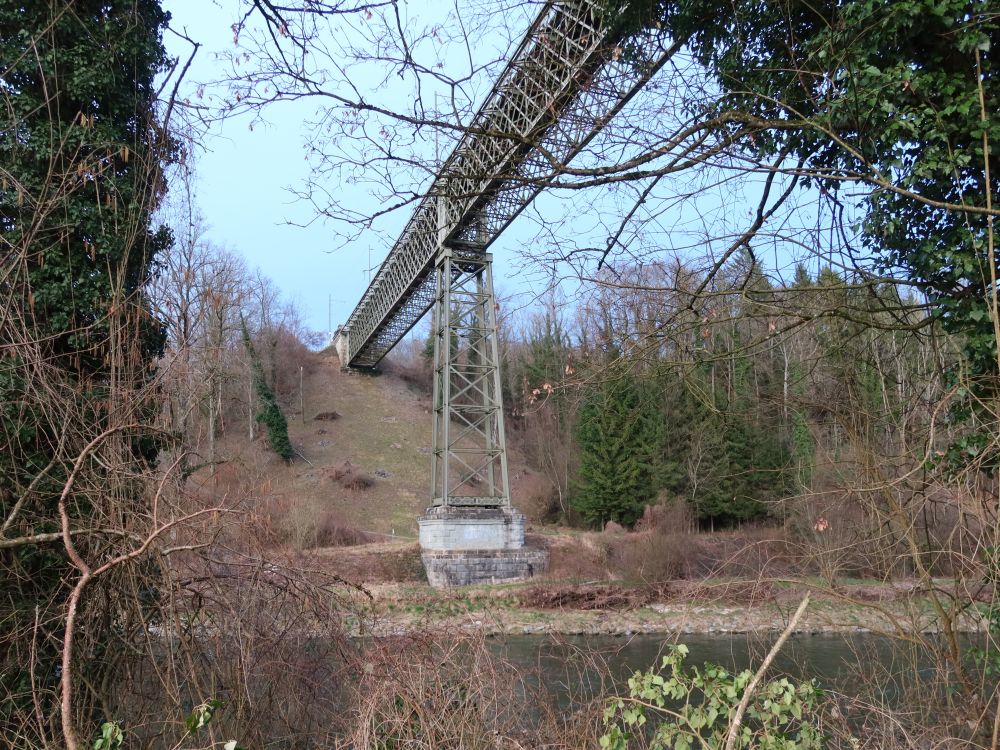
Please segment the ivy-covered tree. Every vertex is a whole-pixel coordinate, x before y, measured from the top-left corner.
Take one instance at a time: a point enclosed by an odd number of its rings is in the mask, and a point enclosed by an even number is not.
[[[253,388],[259,403],[259,408],[255,417],[267,430],[270,447],[279,457],[288,462],[294,458],[294,450],[289,439],[287,420],[278,403],[274,392],[267,380],[259,357],[253,345],[245,320],[241,320],[241,333],[245,349],[249,358]]]
[[[4,594],[0,607],[0,726],[4,744],[26,746],[60,719],[54,708],[64,671],[59,662],[69,591],[84,559],[104,559],[129,537],[128,526],[146,500],[144,490],[126,478],[151,467],[158,443],[134,427],[153,421],[156,408],[146,389],[163,342],[163,328],[151,313],[143,287],[155,268],[157,254],[171,241],[167,230],[152,228],[151,217],[162,192],[161,169],[172,148],[157,122],[155,77],[169,64],[160,37],[168,18],[156,0],[69,0],[50,2],[0,2],[0,301],[0,565]],[[118,597],[107,591],[102,605],[78,602],[79,629],[70,661],[82,689],[75,708],[81,716],[101,698],[96,694],[118,650],[110,642],[133,624],[119,610]],[[73,551],[58,531],[70,527]],[[64,517],[57,511],[63,493]]]
[[[579,455],[578,475],[572,506],[591,525],[604,525],[608,520],[631,526],[642,514],[645,506],[652,501],[658,488],[656,480],[656,463],[662,452],[663,423],[657,400],[632,374],[622,374],[590,387],[580,411],[577,432]]]

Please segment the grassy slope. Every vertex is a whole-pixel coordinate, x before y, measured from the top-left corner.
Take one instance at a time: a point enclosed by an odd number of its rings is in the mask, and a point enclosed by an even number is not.
[[[431,423],[430,396],[392,374],[372,375],[341,371],[339,361],[331,349],[316,354],[315,364],[304,380],[304,420],[296,397],[282,399],[292,444],[301,457],[286,466],[270,452],[260,431],[250,443],[246,420],[231,414],[217,446],[217,454],[226,460],[211,480],[206,469],[198,474],[208,493],[252,498],[249,507],[279,507],[281,512],[307,520],[332,511],[338,523],[367,532],[416,539],[416,519],[430,503]],[[374,486],[361,492],[344,489],[331,475],[348,460],[357,471],[374,478]],[[530,475],[517,451],[509,451],[509,462],[515,506],[525,478]],[[341,416],[333,421],[315,419],[317,414],[336,412]]]
[[[299,414],[289,415],[289,433],[294,446],[311,464],[298,462],[290,468],[283,490],[305,505],[332,503],[345,522],[367,531],[416,537],[416,517],[429,505],[431,426],[430,404],[426,398],[392,376],[373,376],[341,372],[336,355],[319,354],[319,364],[305,382],[305,422]],[[342,489],[331,477],[332,470],[349,460],[358,470],[375,478],[375,486],[363,492]],[[336,421],[314,420],[316,414],[335,411],[341,415]]]

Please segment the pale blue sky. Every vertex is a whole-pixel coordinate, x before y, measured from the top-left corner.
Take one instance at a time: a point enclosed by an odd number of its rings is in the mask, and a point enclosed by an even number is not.
[[[382,232],[342,246],[328,222],[316,218],[312,209],[285,189],[302,184],[309,174],[304,145],[312,131],[302,123],[315,115],[316,104],[308,101],[273,104],[261,114],[265,122],[252,125],[248,117],[235,117],[215,126],[203,141],[204,149],[197,162],[197,202],[208,226],[207,239],[243,255],[251,265],[257,266],[300,306],[310,328],[325,331],[328,325],[328,300],[332,299],[332,324],[344,323],[367,284],[369,260],[377,265],[388,251],[394,226],[401,227],[410,213],[408,208],[380,222]],[[163,6],[173,17],[171,25],[203,45],[189,72],[183,90],[186,96],[197,103],[197,84],[220,76],[219,54],[233,49],[232,26],[238,6],[236,0],[164,0]],[[509,247],[517,240],[514,226],[505,238],[494,246],[497,287],[525,289],[524,267],[513,268]],[[171,54],[185,59],[190,53],[190,45],[169,32],[164,39]],[[364,187],[351,187],[362,210],[379,205],[364,194]],[[407,12],[419,15],[422,3],[407,3]],[[289,221],[310,226],[290,226]]]
[[[367,248],[350,247],[331,254],[330,234],[320,222],[305,228],[286,225],[287,221],[307,222],[313,218],[310,211],[285,190],[305,179],[308,173],[303,150],[304,131],[301,125],[307,106],[286,103],[265,113],[268,124],[257,123],[251,130],[249,118],[233,118],[211,129],[197,163],[197,202],[208,226],[207,238],[244,256],[251,265],[257,266],[299,305],[311,329],[326,330],[328,294],[335,298],[334,323],[345,317],[365,285],[363,271],[367,261]],[[186,95],[196,101],[195,84],[219,76],[215,55],[232,48],[231,26],[235,19],[236,2],[228,1],[218,4],[201,0],[165,0],[164,6],[173,16],[172,24],[203,45],[187,77]],[[169,33],[164,37],[170,53],[186,59],[191,46]]]
[[[287,186],[301,186],[309,174],[305,145],[313,132],[305,123],[316,115],[314,99],[270,105],[252,127],[248,117],[233,117],[214,127],[204,140],[197,167],[197,202],[208,226],[208,239],[243,255],[250,265],[259,267],[299,306],[310,329],[328,330],[328,300],[332,298],[333,326],[345,321],[367,285],[369,262],[380,263],[411,212],[407,207],[379,221],[376,229],[345,245],[337,233],[338,227],[315,217],[313,208],[286,191]],[[551,271],[528,257],[574,246],[601,245],[643,184],[543,196],[491,247],[495,260],[495,277],[499,291],[518,296],[514,304],[525,305],[544,290]],[[724,235],[748,224],[755,207],[758,182],[716,185],[717,174],[698,172],[665,181],[640,213],[654,217],[638,237],[622,236],[631,247],[625,252],[679,254],[703,259],[729,243]],[[501,0],[457,0],[457,6],[429,0],[399,3],[404,22],[415,28],[441,21],[454,6],[462,9],[463,19],[499,17],[497,30],[486,24],[471,33],[477,44],[467,53],[463,44],[427,43],[420,51],[429,65],[439,53],[445,72],[461,78],[465,64],[503,58],[510,39],[519,38],[534,7],[509,0],[504,7],[517,9],[521,18],[493,12]],[[234,50],[231,27],[241,4],[236,0],[164,0],[164,8],[173,15],[172,25],[203,45],[188,75],[183,95],[199,103],[212,99],[211,89],[203,100],[197,97],[197,84],[222,77],[219,54]],[[351,79],[397,110],[410,106],[391,71],[362,63],[351,69]],[[323,187],[344,197],[362,213],[372,213],[382,204],[371,194],[378,184],[333,184],[331,179]],[[765,265],[790,266],[787,247],[780,240],[769,248],[764,237],[756,244]],[[488,71],[475,76],[466,94],[477,103],[495,74]],[[170,53],[186,60],[191,46],[170,33],[165,38]],[[671,113],[654,108],[642,113],[653,133]],[[434,154],[432,135],[424,134],[424,147]],[[363,35],[347,41],[364,45]],[[425,101],[432,101],[429,87],[424,89]],[[629,118],[626,110],[615,122]]]

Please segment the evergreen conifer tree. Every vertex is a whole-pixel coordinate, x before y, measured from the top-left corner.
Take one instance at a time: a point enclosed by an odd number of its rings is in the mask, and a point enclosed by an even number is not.
[[[603,525],[610,520],[630,526],[641,516],[644,508],[656,495],[656,461],[662,450],[662,421],[657,403],[632,375],[624,375],[593,386],[580,412],[577,439],[580,455],[580,464],[573,506],[591,525]]]

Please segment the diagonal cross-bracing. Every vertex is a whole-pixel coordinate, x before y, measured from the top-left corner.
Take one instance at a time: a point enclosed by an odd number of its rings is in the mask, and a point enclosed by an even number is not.
[[[622,34],[606,26],[596,0],[553,0],[545,3],[512,58],[415,211],[346,324],[339,331],[349,366],[373,368],[434,304],[436,290],[434,268],[441,248],[457,242],[485,250],[542,189],[545,179],[570,162],[669,58],[677,45],[668,46],[666,34],[645,35],[628,40],[636,55],[621,55]]]
[[[436,294],[432,327],[434,347],[432,505],[510,507],[497,334],[490,256],[479,248],[448,247],[442,250],[436,261]]]

